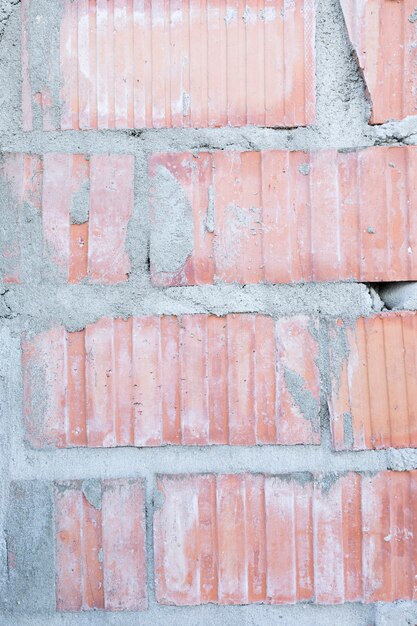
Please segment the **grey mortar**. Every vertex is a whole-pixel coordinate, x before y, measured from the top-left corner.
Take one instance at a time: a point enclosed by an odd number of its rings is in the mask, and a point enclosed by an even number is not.
[[[150,242],[151,259],[156,272],[173,272],[181,269],[193,251],[193,221],[192,208],[181,185],[176,178],[167,168],[159,166],[152,181],[153,224],[151,229]]]
[[[147,555],[149,610],[139,615],[94,613],[58,615],[50,612],[0,615],[0,624],[23,626],[109,624],[128,626],[135,624],[169,626],[178,622],[187,626],[251,624],[258,626],[277,623],[283,626],[328,626],[338,623],[352,626],[405,624],[416,615],[415,603],[397,603],[383,607],[352,604],[327,607],[307,605],[283,606],[214,606],[177,608],[158,606],[154,597],[152,535],[153,502],[156,474],[206,472],[264,472],[268,473],[372,471],[417,468],[417,450],[352,452],[332,452],[325,406],[321,408],[321,446],[190,447],[183,448],[32,450],[24,444],[20,350],[21,332],[35,333],[61,323],[73,331],[106,315],[120,315],[251,312],[267,313],[277,318],[283,315],[302,314],[350,318],[370,314],[380,307],[369,285],[346,283],[283,285],[224,285],[162,289],[151,287],[148,268],[150,232],[147,196],[149,185],[147,159],[153,152],[186,151],[283,149],[302,150],[329,148],[351,149],[374,145],[417,145],[417,116],[373,127],[368,124],[370,104],[346,31],[338,0],[319,0],[317,18],[317,123],[307,128],[277,129],[252,127],[212,129],[148,129],[137,131],[41,131],[39,112],[35,117],[35,130],[25,134],[21,129],[19,5],[0,0],[0,146],[2,152],[58,152],[90,154],[107,153],[130,153],[135,155],[135,210],[129,225],[127,246],[133,264],[128,283],[107,287],[90,284],[68,285],[43,258],[39,219],[26,223],[23,267],[27,283],[0,288],[2,320],[0,355],[1,476],[3,494],[7,493],[9,480],[82,480],[131,476],[143,477],[146,481]],[[36,4],[38,14],[45,16],[41,27],[49,24],[45,45],[55,45],[61,0],[44,0]],[[44,80],[50,81],[41,65],[43,50],[38,50],[31,71],[34,91],[42,87]],[[59,112],[59,82],[53,74],[55,114]],[[0,546],[0,572],[4,572],[4,536]],[[5,495],[0,498],[0,514],[4,521]]]
[[[29,7],[28,26],[29,70],[29,78],[32,94],[42,93],[46,87],[52,100],[51,111],[51,116],[53,123],[59,123],[61,110],[59,90],[60,92],[59,47],[59,36],[63,2],[52,2],[48,0],[32,0]],[[42,118],[40,106],[32,98],[33,120],[34,128],[42,128]],[[50,49],[57,52],[50,55]]]
[[[305,382],[302,376],[292,369],[284,367],[284,376],[287,389],[291,395],[295,403],[299,408],[302,416],[312,422],[312,427],[314,432],[319,431],[318,416],[319,402],[314,397],[310,391],[305,386]]]
[[[97,510],[101,510],[102,502],[102,485],[100,480],[95,478],[84,480],[82,484],[82,491],[85,497],[90,504]]]
[[[70,212],[70,220],[72,224],[82,224],[87,222],[89,218],[90,204],[90,189],[89,182],[85,181],[82,185],[80,189],[72,194]]]

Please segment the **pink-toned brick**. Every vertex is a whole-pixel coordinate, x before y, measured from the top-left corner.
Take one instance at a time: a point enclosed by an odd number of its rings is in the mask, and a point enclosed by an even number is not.
[[[416,71],[417,55],[417,31],[415,21],[415,0],[403,0],[397,2],[390,0],[340,0],[349,36],[359,61],[372,106],[371,123],[376,124],[383,123],[390,119],[398,119],[417,114],[417,75]]]
[[[280,0],[255,0],[226,2],[218,0],[180,2],[129,0],[63,0],[59,49],[49,48],[47,52],[51,60],[59,57],[59,80],[45,71],[44,84],[38,85],[39,77],[32,76],[29,40],[37,45],[30,14],[32,0],[22,0],[23,121],[25,130],[32,129],[35,112],[40,108],[44,131],[55,128],[72,129],[167,127],[221,127],[227,125],[295,126],[311,124],[315,118],[315,4],[313,0],[295,0],[290,3]],[[59,107],[53,100],[59,92],[60,120],[54,120],[51,112]]]
[[[196,605],[211,602],[222,604],[249,604],[255,602],[275,604],[293,604],[299,602],[327,604],[405,600],[414,600],[416,593],[415,539],[416,509],[414,496],[417,484],[416,471],[404,472],[385,471],[372,476],[353,472],[340,476],[332,474],[315,475],[299,474],[279,476],[240,474],[232,475],[212,475],[164,476],[159,478],[158,487],[163,503],[154,515],[154,540],[157,601],[163,604]]]
[[[56,563],[56,602],[58,611],[80,611],[92,609],[102,609],[108,611],[136,611],[146,608],[146,575],[144,490],[141,481],[136,479],[114,479],[108,480],[63,481],[55,483]]]
[[[44,262],[56,268],[60,277],[71,283],[76,283],[86,278],[92,282],[110,284],[127,280],[130,269],[130,262],[126,249],[127,226],[133,211],[134,159],[129,155],[95,155],[88,157],[78,154],[48,153],[41,157],[21,154],[6,154],[0,173],[8,208],[4,219],[7,236],[3,250],[3,275],[5,282],[19,282],[32,279],[27,275],[22,276],[22,262],[30,262],[29,256],[34,252],[26,246],[23,232],[25,213],[29,206],[34,210],[41,224]],[[32,229],[36,237],[37,230]]]
[[[125,320],[104,318],[75,333],[66,332],[63,327],[56,327],[23,342],[26,434],[29,441],[35,447],[55,446],[60,447],[87,446],[95,447],[132,446],[155,446],[169,444],[197,445],[226,444],[234,445],[319,443],[320,381],[318,367],[317,321],[303,316],[275,321],[267,316],[239,314],[220,317],[205,315],[186,315],[182,317],[138,317]]]
[[[413,181],[413,173],[417,165],[416,147],[374,147],[347,152],[328,149],[310,153],[283,151],[248,152],[222,151],[209,154],[174,153],[153,155],[150,162],[152,216],[155,233],[151,243],[151,269],[153,283],[158,286],[196,285],[218,283],[290,283],[320,281],[396,281],[417,279],[416,253],[417,223],[413,207],[417,205],[417,188]],[[169,204],[170,195],[176,200]]]
[[[334,449],[372,449],[417,447],[417,342],[416,338],[417,324],[417,314],[413,312],[389,312],[358,319],[356,323],[346,324],[340,319],[330,325],[330,360],[332,379],[332,390],[329,402]]]

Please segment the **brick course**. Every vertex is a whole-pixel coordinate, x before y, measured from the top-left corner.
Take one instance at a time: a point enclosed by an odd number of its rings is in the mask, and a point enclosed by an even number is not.
[[[222,151],[208,154],[174,153],[153,156],[150,163],[152,181],[151,196],[155,228],[155,241],[151,247],[151,269],[153,283],[158,286],[215,284],[219,282],[234,283],[288,283],[326,281],[385,281],[412,280],[417,277],[414,255],[417,227],[414,208],[417,204],[417,190],[413,177],[417,161],[416,147],[377,147],[355,151],[324,150],[312,152],[267,151],[249,152]],[[162,178],[167,171],[180,188],[183,202],[192,206],[186,217],[190,221],[192,235],[188,254],[180,265],[172,250],[164,249],[168,261],[161,263],[161,227],[158,212],[161,201],[159,190]],[[189,243],[184,233],[172,242],[179,248]],[[172,254],[171,268],[166,267]]]
[[[86,446],[92,447],[226,444],[234,445],[319,443],[320,380],[318,366],[317,321],[303,316],[278,320],[259,315],[231,315],[224,317],[201,315],[188,315],[180,317],[139,317],[126,320],[105,318],[81,331],[69,333],[62,327],[52,329],[23,344],[27,441],[36,447],[54,446],[61,447]]]
[[[345,602],[390,602],[401,599],[415,599],[414,541],[416,472],[385,472],[369,475],[350,472],[343,476],[298,474],[279,476],[241,474],[237,475],[205,475],[160,477],[159,487],[164,499],[162,508],[156,512],[154,530],[157,600],[167,604],[201,604],[209,602],[224,604],[313,602],[320,604],[337,604]]]

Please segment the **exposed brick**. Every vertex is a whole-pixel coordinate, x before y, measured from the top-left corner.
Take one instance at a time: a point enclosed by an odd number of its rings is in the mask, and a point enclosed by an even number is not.
[[[318,366],[317,321],[303,316],[278,320],[263,316],[242,314],[223,317],[196,315],[131,318],[127,320],[104,318],[82,331],[71,333],[59,326],[23,342],[26,432],[29,442],[36,447],[55,446],[60,447],[83,446],[107,447],[118,446],[155,446],[167,444],[199,445],[220,444],[240,445],[267,444],[316,444],[320,442],[319,424],[320,384]]]
[[[2,214],[2,231],[5,237],[2,272],[5,282],[18,282],[32,279],[31,273],[22,277],[21,264],[22,258],[30,257],[34,253],[24,238],[43,246],[45,262],[51,261],[58,269],[60,276],[73,284],[87,277],[90,281],[108,284],[125,281],[130,270],[130,261],[125,248],[127,225],[133,211],[134,159],[129,155],[96,155],[89,157],[78,155],[47,153],[43,157],[21,154],[5,154],[0,173],[4,207]],[[25,217],[30,209],[37,215],[41,224],[40,242],[36,242],[37,230],[33,225],[31,234],[24,234]],[[35,224],[33,214],[30,221]]]
[[[351,472],[343,476],[298,474],[279,476],[241,474],[237,475],[214,475],[166,476],[159,479],[158,488],[164,502],[154,517],[154,533],[157,601],[164,604],[190,605],[211,602],[222,604],[244,604],[256,602],[279,604],[310,602],[321,604],[337,604],[347,602],[390,602],[402,599],[416,599],[416,506],[417,472],[385,472],[370,476]]]
[[[393,118],[398,119],[417,114],[417,51],[416,6],[414,0],[403,0],[397,3],[390,0],[340,0],[349,36],[358,58],[372,104],[371,123],[378,124]]]
[[[153,181],[151,196],[155,233],[151,243],[151,267],[153,284],[160,286],[212,284],[216,282],[261,283],[284,283],[349,280],[377,282],[377,281],[417,280],[417,265],[414,261],[417,235],[417,187],[414,174],[417,164],[417,150],[413,147],[379,147],[349,152],[326,150],[308,153],[284,151],[242,152],[224,151],[207,154],[176,153],[156,155],[150,161],[150,171]],[[162,224],[161,206],[170,211],[169,223]],[[169,206],[170,192],[177,202]],[[169,198],[164,205],[161,193]]]
[[[359,318],[353,325],[345,324],[340,320],[330,325],[330,357],[332,376],[332,392],[329,404],[334,448],[338,449],[358,449],[417,447],[417,313],[406,312],[377,314],[369,318]]]
[[[32,130],[35,113],[41,109],[44,131],[55,128],[70,129],[164,127],[199,127],[254,124],[265,126],[295,126],[313,123],[315,115],[315,4],[313,0],[269,0],[229,1],[209,0],[206,4],[196,0],[171,2],[135,0],[64,0],[60,34],[60,50],[51,45],[48,54],[52,60],[59,56],[60,81],[46,71],[42,83],[31,67],[30,44],[36,46],[35,26],[30,10],[35,0],[22,0],[23,117],[25,130]],[[60,120],[57,125],[53,115],[61,106]]]
[[[102,609],[112,611],[126,610],[132,611],[146,608],[146,568],[145,545],[144,496],[142,482],[136,479],[114,479],[59,482],[55,484],[56,534],[56,602],[58,611],[79,611],[91,609]]]

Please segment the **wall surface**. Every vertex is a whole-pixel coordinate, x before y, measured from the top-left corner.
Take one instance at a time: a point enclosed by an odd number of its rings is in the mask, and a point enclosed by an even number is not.
[[[417,42],[416,8],[409,0],[217,2],[141,2],[122,0],[1,0],[0,5],[0,334],[0,623],[9,625],[158,624],[404,625],[417,623],[416,593],[417,511],[415,504],[417,457],[417,341],[415,309],[416,246]]]

